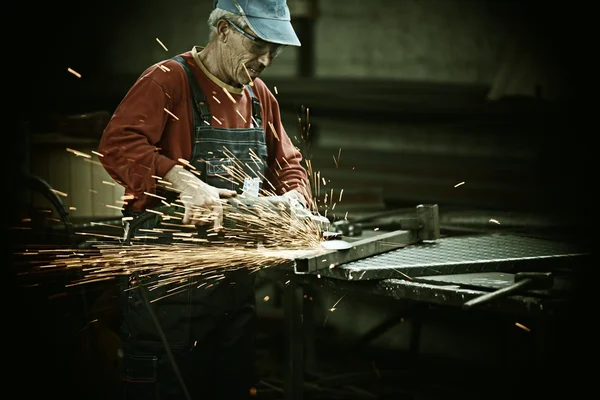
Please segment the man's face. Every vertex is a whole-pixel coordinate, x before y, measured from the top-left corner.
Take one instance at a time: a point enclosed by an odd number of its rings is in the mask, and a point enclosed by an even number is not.
[[[241,85],[249,84],[250,80],[254,80],[263,70],[271,64],[273,58],[282,50],[282,46],[260,40],[249,28],[242,29],[228,21],[222,21],[228,24],[227,36],[227,46],[224,47],[225,54],[223,54],[224,62],[228,70],[227,72],[233,81]]]

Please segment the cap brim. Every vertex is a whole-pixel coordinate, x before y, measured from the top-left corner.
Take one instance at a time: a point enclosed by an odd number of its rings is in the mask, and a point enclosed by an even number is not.
[[[247,16],[248,23],[255,34],[260,38],[268,42],[284,45],[295,46],[301,46],[301,43],[296,34],[290,21],[259,18]]]

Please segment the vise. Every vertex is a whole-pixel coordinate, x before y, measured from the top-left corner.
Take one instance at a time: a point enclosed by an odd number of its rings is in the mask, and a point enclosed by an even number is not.
[[[437,204],[421,204],[416,207],[414,214],[394,219],[394,224],[397,230],[406,230],[415,231],[419,240],[436,240],[440,238],[439,208]],[[345,219],[333,222],[330,227],[331,231],[340,233],[344,236],[353,237],[362,235],[364,228],[363,224],[359,221],[349,221]]]

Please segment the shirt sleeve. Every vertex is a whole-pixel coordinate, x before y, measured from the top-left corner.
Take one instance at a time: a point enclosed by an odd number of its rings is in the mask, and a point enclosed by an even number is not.
[[[144,75],[134,84],[117,108],[103,133],[98,150],[103,155],[99,159],[110,176],[133,193],[126,193],[137,198],[145,198],[144,192],[156,193],[156,176],[163,177],[177,162],[159,153],[157,146],[162,137],[165,125],[170,117],[166,111],[170,106],[170,99],[166,94],[164,89],[149,75]]]
[[[270,183],[269,187],[265,187],[266,190],[274,190],[276,195],[280,195],[291,190],[296,190],[304,196],[309,204],[311,204],[312,198],[310,183],[307,171],[301,164],[303,157],[301,153],[294,145],[285,130],[281,120],[280,110],[277,100],[267,88],[268,103],[269,105],[266,121],[264,121],[265,135],[268,152],[268,159],[269,167],[265,176]]]

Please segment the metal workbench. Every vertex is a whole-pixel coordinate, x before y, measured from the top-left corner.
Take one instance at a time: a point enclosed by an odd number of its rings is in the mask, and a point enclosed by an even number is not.
[[[479,310],[544,318],[561,313],[566,305],[570,288],[569,271],[584,263],[589,255],[586,251],[575,244],[514,234],[482,234],[440,238],[436,241],[415,243],[409,231],[397,233],[381,233],[382,237],[396,237],[394,249],[344,263],[344,259],[351,257],[335,252],[297,260],[294,265],[272,272],[280,279],[285,279],[283,294],[286,329],[286,354],[284,390],[286,400],[303,400],[306,342],[315,326],[312,320],[312,303],[308,301],[304,291],[317,287],[342,294],[351,291],[389,297],[394,299],[454,307],[459,307],[469,300],[512,284],[515,272],[554,271],[556,277],[552,289],[544,291],[529,290],[482,305]],[[408,237],[406,244],[402,245],[402,240]],[[337,264],[329,264],[333,259]]]

